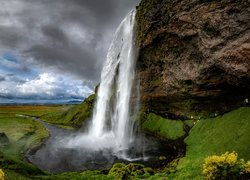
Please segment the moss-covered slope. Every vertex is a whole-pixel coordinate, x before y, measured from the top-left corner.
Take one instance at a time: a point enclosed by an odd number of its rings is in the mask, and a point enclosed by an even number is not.
[[[164,167],[154,170],[154,175],[151,175],[150,179],[162,179],[166,178],[173,179],[205,179],[202,175],[202,169],[206,157],[213,155],[220,155],[226,152],[231,152],[235,151],[239,156],[238,158],[246,161],[250,161],[250,156],[249,151],[250,147],[250,143],[249,139],[250,135],[250,107],[242,107],[238,109],[227,113],[221,116],[218,116],[214,118],[204,119],[197,119],[182,121],[166,119],[151,113],[142,115],[142,129],[146,132],[154,136],[165,140],[166,144],[167,145],[173,148],[172,150],[181,152],[181,149],[185,151],[181,153],[177,153],[176,160]],[[187,128],[191,128],[187,134]],[[186,146],[181,145],[185,142]],[[179,158],[181,154],[184,157]],[[171,166],[174,162],[175,166]],[[250,174],[246,176],[250,176]]]
[[[219,117],[197,121],[195,125],[191,130],[187,138],[185,138],[185,142],[187,145],[187,149],[185,157],[181,159],[178,165],[177,169],[177,173],[170,176],[180,179],[192,179],[201,177],[202,165],[206,157],[214,154],[219,155],[224,153],[227,151],[231,152],[235,151],[239,154],[239,158],[243,158],[246,160],[250,160],[250,156],[249,151],[250,147],[250,143],[249,139],[250,135],[250,107],[243,107]]]
[[[73,106],[73,107],[62,109],[59,111],[51,113],[41,116],[41,118],[50,123],[61,125],[71,126],[76,127],[81,127],[86,121],[88,119],[91,117],[94,106],[96,96],[95,93],[84,100],[81,104]]]
[[[152,113],[146,115],[146,117],[143,121],[141,128],[148,133],[163,139],[168,140],[178,140],[176,139],[183,137],[185,134],[185,129],[184,131],[185,125],[183,122],[178,120],[172,120],[166,119],[160,116],[158,116]]]

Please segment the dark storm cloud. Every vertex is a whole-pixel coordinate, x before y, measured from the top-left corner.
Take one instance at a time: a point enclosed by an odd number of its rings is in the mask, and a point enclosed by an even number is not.
[[[22,40],[22,37],[19,36],[20,32],[18,30],[11,27],[7,27],[3,26],[0,25],[0,45],[6,47],[11,48],[16,46],[16,44]]]
[[[68,44],[68,39],[63,31],[59,28],[55,26],[51,25],[46,25],[48,26],[43,26],[41,29],[43,34],[49,38],[50,38],[51,41],[60,42],[66,45]]]
[[[5,77],[0,75],[0,82],[3,81],[7,80],[6,79]]]
[[[7,51],[16,51],[21,54],[23,59],[31,59],[36,63],[43,65],[44,67],[49,66],[67,73],[73,74],[87,80],[98,82],[102,65],[105,60],[108,47],[111,41],[114,31],[126,14],[138,4],[140,0],[52,0],[7,0],[0,0],[0,53]]]

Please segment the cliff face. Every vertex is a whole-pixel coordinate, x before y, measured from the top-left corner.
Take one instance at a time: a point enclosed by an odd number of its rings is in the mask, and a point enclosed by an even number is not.
[[[136,77],[140,81],[141,87],[141,95],[142,101],[147,110],[166,117],[171,117],[194,116],[209,116],[231,110],[247,102],[250,96],[250,8],[248,0],[224,0],[226,1],[208,0],[142,0],[140,4],[137,8],[137,31],[139,54]]]

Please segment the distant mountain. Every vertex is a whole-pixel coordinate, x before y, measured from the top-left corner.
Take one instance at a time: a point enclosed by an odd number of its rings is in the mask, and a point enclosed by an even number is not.
[[[79,104],[84,100],[82,99],[12,99],[4,98],[0,98],[0,105],[33,105],[31,104],[39,105],[56,104]]]

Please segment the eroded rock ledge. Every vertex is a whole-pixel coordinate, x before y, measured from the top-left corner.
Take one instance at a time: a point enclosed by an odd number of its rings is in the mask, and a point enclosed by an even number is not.
[[[211,116],[229,111],[241,105],[250,98],[250,8],[248,0],[240,0],[236,1],[230,0],[220,1],[214,0],[142,0],[137,10],[137,19],[138,27],[137,32],[139,51],[139,56],[136,77],[140,80],[141,88],[140,87],[142,101],[147,110],[167,117],[169,113],[178,116]]]

